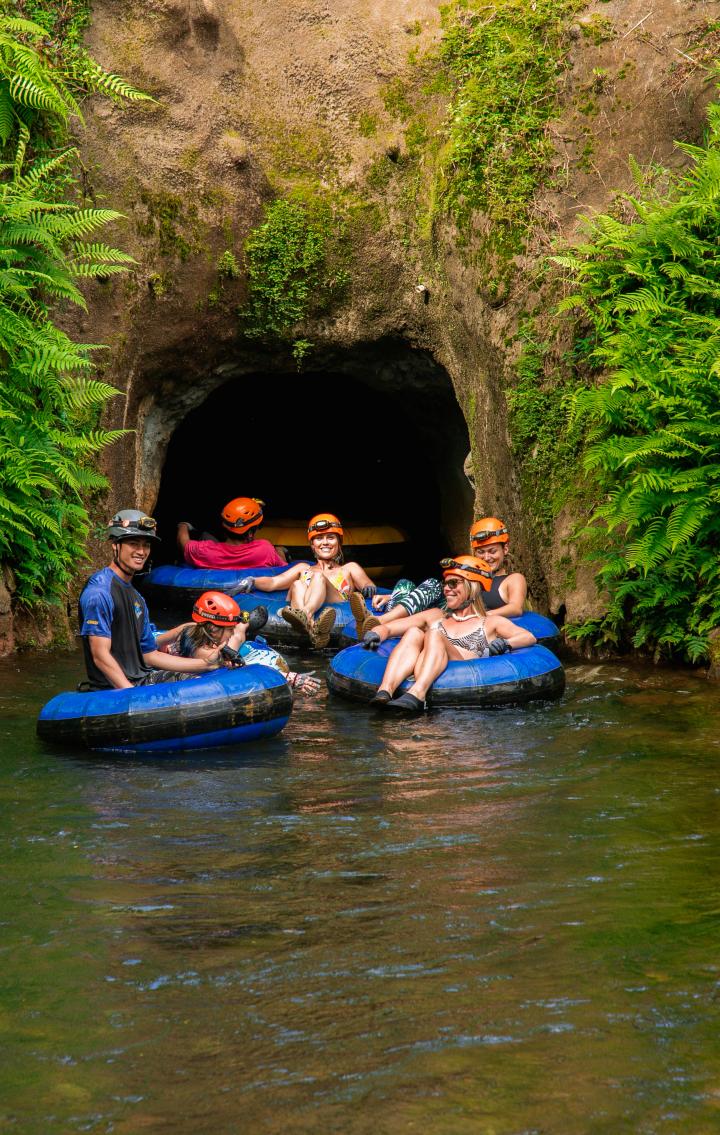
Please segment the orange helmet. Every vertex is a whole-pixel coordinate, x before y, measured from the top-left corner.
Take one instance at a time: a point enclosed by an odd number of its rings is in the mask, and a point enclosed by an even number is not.
[[[441,560],[440,565],[443,570],[443,578],[450,576],[459,576],[471,582],[479,583],[485,591],[489,591],[492,583],[492,572],[487,562],[473,555],[460,555],[453,558],[448,558]]]
[[[236,601],[228,595],[217,591],[209,591],[202,594],[197,600],[192,611],[192,620],[199,623],[210,623],[217,626],[234,625],[242,621],[242,613]]]
[[[508,529],[501,520],[495,517],[485,517],[473,523],[470,529],[470,539],[473,550],[495,543],[507,544],[509,540]]]
[[[259,525],[263,519],[263,502],[255,498],[240,497],[232,500],[222,510],[221,516],[224,527],[233,533],[242,534]]]
[[[316,536],[336,534],[342,542],[344,532],[341,523],[337,517],[332,514],[326,513],[322,514],[318,514],[311,519],[308,524],[308,541]]]

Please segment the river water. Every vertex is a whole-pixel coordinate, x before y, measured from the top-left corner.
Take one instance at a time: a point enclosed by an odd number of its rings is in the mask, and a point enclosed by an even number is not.
[[[718,875],[720,712],[717,690],[698,676],[610,665],[570,667],[568,693],[556,704],[488,712],[447,711],[401,722],[328,697],[299,703],[282,737],[200,756],[144,759],[52,751],[35,740],[35,716],[44,699],[76,682],[81,660],[74,654],[1,663],[0,1130],[13,1132],[224,1133],[527,1135],[538,1133],[707,1133],[720,1131],[720,988]]]

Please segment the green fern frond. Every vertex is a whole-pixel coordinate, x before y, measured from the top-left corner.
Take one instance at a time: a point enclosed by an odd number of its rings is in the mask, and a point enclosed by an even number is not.
[[[81,81],[91,92],[102,94],[118,100],[125,99],[135,101],[155,101],[150,95],[137,89],[120,76],[105,71],[93,61],[86,58],[82,66],[74,73],[74,77]]]
[[[72,252],[75,259],[85,258],[100,264],[122,264],[131,265],[137,263],[134,257],[117,249],[101,243],[95,243],[89,244],[76,241],[72,246]]]
[[[48,228],[53,234],[66,240],[71,240],[79,236],[86,236],[93,232],[104,224],[121,219],[123,215],[114,210],[95,208],[91,209],[78,209],[69,214],[49,217],[46,223]]]

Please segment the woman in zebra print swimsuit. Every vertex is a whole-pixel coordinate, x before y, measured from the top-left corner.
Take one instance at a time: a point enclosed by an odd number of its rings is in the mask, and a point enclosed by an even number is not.
[[[451,660],[466,660],[504,653],[513,648],[533,645],[537,641],[531,633],[516,626],[506,617],[486,612],[481,593],[490,590],[492,573],[486,561],[470,554],[441,561],[443,572],[443,587],[447,609],[434,608],[409,617],[388,622],[366,633],[362,642],[365,649],[376,649],[386,638],[402,635],[401,641],[391,654],[380,686],[371,703],[377,707],[415,713],[422,711],[429,688]],[[394,691],[411,673],[415,679],[409,691],[393,699]]]

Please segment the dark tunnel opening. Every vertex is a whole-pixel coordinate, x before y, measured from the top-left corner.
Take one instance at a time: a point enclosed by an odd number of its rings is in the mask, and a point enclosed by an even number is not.
[[[336,513],[346,526],[389,524],[404,530],[408,538],[405,572],[412,576],[428,574],[448,551],[463,550],[472,507],[472,490],[462,471],[469,445],[467,428],[448,376],[425,352],[411,352],[406,346],[402,365],[378,365],[360,378],[347,369],[297,374],[260,373],[238,376],[213,391],[200,406],[188,413],[169,442],[155,511],[163,543],[155,563],[178,560],[174,539],[177,522],[185,519],[198,528],[221,538],[220,510],[234,496],[256,496],[265,501],[266,523],[282,519],[305,521],[316,512]]]

